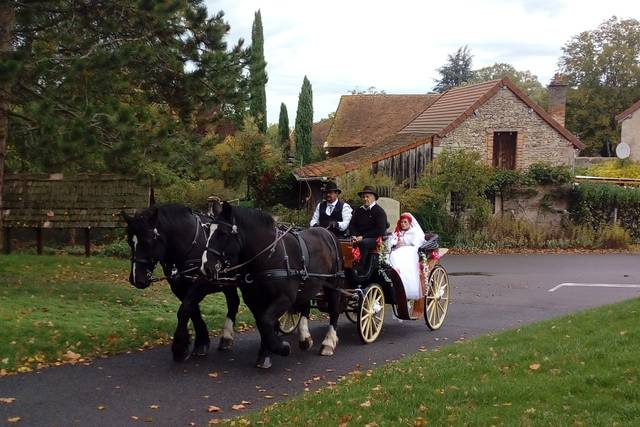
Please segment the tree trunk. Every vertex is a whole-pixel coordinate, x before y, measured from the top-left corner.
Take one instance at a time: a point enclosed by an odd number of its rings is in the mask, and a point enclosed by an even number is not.
[[[11,85],[8,80],[0,84],[0,234],[3,232],[3,200],[2,196],[4,180],[4,164],[7,151],[8,127],[8,112],[10,104],[10,95]],[[0,2],[0,62],[8,57],[11,47],[11,43],[13,28],[15,17],[15,7],[13,2]],[[3,241],[2,236],[0,235],[0,241]]]

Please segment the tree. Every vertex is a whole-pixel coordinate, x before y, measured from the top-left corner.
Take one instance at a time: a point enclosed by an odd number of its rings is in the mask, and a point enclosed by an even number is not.
[[[283,149],[285,155],[287,155],[289,150],[290,136],[290,132],[288,114],[286,106],[284,103],[281,103],[279,118],[278,131],[278,137],[277,142],[279,146]]]
[[[548,98],[546,88],[539,82],[538,78],[529,71],[517,71],[511,64],[503,63],[495,63],[494,65],[481,68],[473,72],[473,77],[471,81],[473,83],[488,81],[507,77],[521,89],[533,100],[541,106],[546,107]]]
[[[15,9],[12,2],[7,2],[0,5],[0,239],[3,234],[3,200],[2,196],[5,158],[7,151],[8,127],[8,114],[10,109],[11,85],[7,75],[9,72],[8,59],[10,51],[10,46],[13,35],[13,27],[15,16]]]
[[[460,47],[454,55],[448,54],[448,63],[437,69],[437,70],[441,77],[435,80],[436,84],[433,90],[438,93],[442,93],[453,87],[461,86],[471,81],[473,77],[472,64],[472,55],[466,44],[464,47]]]
[[[16,2],[15,35],[10,56],[13,71],[0,70],[0,77],[9,79],[11,98],[8,169],[15,171],[108,171],[136,175],[158,185],[182,177],[192,177],[199,157],[197,153],[206,139],[198,132],[200,112],[208,111],[207,121],[227,120],[241,124],[246,96],[245,70],[247,53],[240,42],[229,50],[224,39],[229,30],[222,11],[209,18],[202,0],[183,2],[150,2],[146,0],[96,0],[91,2],[37,0],[29,2]]]
[[[311,84],[305,75],[299,96],[295,125],[295,132],[296,154],[298,160],[303,164],[309,163],[311,159],[311,147],[313,120],[313,97]]]
[[[260,130],[263,134],[267,131],[266,84],[268,80],[266,69],[266,64],[264,56],[264,45],[263,30],[260,9],[255,14],[252,30],[252,44],[250,50],[249,70],[250,76],[250,113],[254,118]]]
[[[562,48],[563,54],[559,62],[560,70],[568,77],[569,89],[567,95],[567,127],[580,138],[587,148],[582,152],[587,155],[601,154],[607,156],[612,154],[612,142],[618,142],[620,133],[615,116],[627,108],[640,98],[640,22],[635,19],[619,19],[614,16],[600,24],[597,29],[583,32],[573,38]]]

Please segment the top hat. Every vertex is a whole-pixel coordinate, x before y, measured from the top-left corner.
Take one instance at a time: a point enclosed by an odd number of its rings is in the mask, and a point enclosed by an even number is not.
[[[363,191],[357,192],[358,196],[362,197],[362,195],[366,193],[370,193],[374,195],[375,199],[377,200],[379,196],[374,187],[369,185],[367,185],[361,190]]]
[[[341,191],[338,187],[335,182],[329,181],[331,182],[327,182],[323,188],[322,186],[322,191],[323,193],[331,191],[333,191],[340,195]]]

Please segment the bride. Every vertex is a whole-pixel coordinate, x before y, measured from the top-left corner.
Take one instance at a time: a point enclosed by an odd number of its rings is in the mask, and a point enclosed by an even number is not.
[[[409,213],[402,213],[398,221],[394,232],[390,238],[388,244],[391,249],[389,257],[389,263],[399,274],[405,288],[406,295],[408,300],[415,300],[421,298],[420,279],[420,273],[418,249],[425,240],[423,231],[414,216]]]

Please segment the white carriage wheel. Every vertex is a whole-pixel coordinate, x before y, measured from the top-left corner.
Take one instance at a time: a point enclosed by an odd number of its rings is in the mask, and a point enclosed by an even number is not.
[[[378,337],[382,329],[384,318],[385,299],[383,290],[380,285],[373,283],[367,287],[359,307],[358,314],[358,330],[361,340],[366,344],[374,342]]]
[[[436,265],[430,273],[425,300],[424,316],[427,326],[432,330],[436,330],[440,328],[444,322],[448,310],[450,291],[448,275],[445,269],[440,265]]]
[[[288,311],[282,315],[278,320],[277,325],[278,331],[285,335],[291,333],[296,330],[301,318],[301,314],[298,312],[288,312]]]

